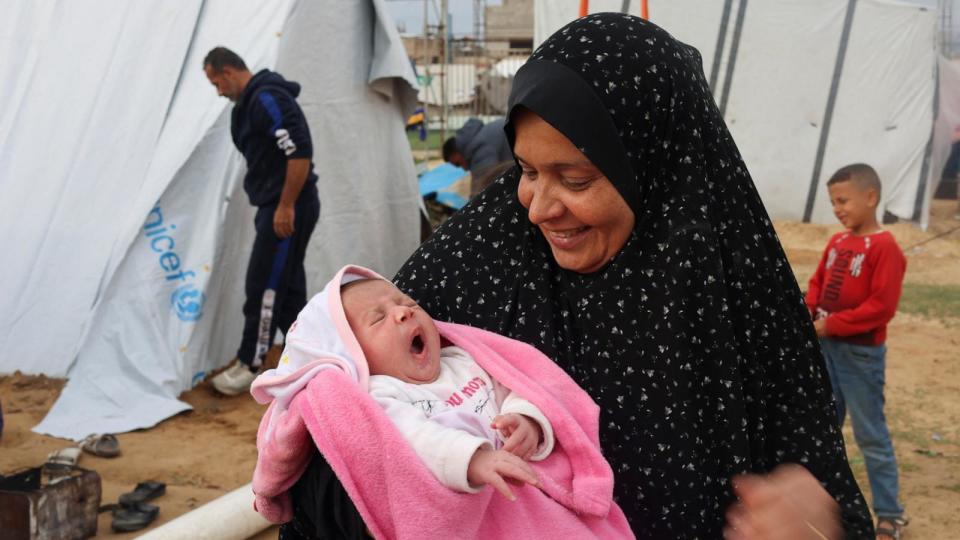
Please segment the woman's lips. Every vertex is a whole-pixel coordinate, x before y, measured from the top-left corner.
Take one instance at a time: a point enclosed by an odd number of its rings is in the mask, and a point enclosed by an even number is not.
[[[579,245],[584,239],[590,227],[588,226],[584,226],[576,228],[551,230],[543,229],[544,234],[550,244],[559,249],[568,250],[572,249]]]

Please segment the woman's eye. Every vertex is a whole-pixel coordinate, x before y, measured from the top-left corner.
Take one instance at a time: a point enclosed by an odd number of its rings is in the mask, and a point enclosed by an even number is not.
[[[569,188],[576,191],[586,189],[591,183],[593,179],[587,178],[564,178],[564,184]]]
[[[522,174],[528,178],[530,179],[534,179],[535,178],[537,173],[535,170],[529,169],[522,169]]]

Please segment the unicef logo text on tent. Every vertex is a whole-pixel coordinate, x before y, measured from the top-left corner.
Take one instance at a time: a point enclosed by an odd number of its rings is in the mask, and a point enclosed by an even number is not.
[[[170,296],[171,308],[180,320],[186,322],[195,322],[201,319],[205,296],[194,284],[195,273],[190,270],[183,270],[180,257],[175,251],[176,243],[172,233],[176,228],[175,224],[165,224],[160,204],[159,203],[150,211],[144,228],[145,236],[149,241],[150,249],[159,254],[158,262],[161,268],[165,273],[165,281],[182,282]]]

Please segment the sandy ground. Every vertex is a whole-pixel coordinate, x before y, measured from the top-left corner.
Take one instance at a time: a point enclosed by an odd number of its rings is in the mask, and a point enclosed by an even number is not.
[[[912,520],[905,537],[934,540],[956,538],[960,523],[960,382],[960,319],[901,314],[892,323],[889,334],[887,411],[901,468],[903,497]],[[113,460],[84,454],[79,465],[97,471],[103,479],[103,503],[116,501],[121,493],[131,490],[137,482],[150,479],[167,482],[167,494],[155,501],[162,508],[155,527],[249,482],[256,457],[255,433],[263,409],[247,396],[228,398],[217,396],[205,382],[181,397],[195,408],[151,429],[118,435],[123,453]],[[13,375],[0,378],[0,393],[7,427],[0,442],[0,475],[43,463],[46,453],[66,446],[65,441],[31,433],[30,429],[44,417],[63,387],[63,380]],[[960,231],[909,251],[907,283],[960,286]],[[777,228],[802,287],[816,266],[825,241],[840,228],[779,222]],[[902,247],[908,247],[960,224],[952,218],[955,206],[938,201],[930,229],[925,232],[904,224],[890,226]],[[868,491],[863,461],[847,429],[849,452],[855,473],[864,490]],[[109,514],[100,514],[98,538],[132,538],[141,533],[110,535]],[[276,538],[276,529],[271,529],[256,538]]]
[[[250,482],[256,458],[255,438],[262,407],[247,396],[232,398],[220,397],[205,383],[180,397],[195,409],[177,416],[151,429],[117,435],[123,452],[120,457],[109,459],[83,454],[78,465],[98,472],[102,480],[102,504],[116,501],[121,493],[132,490],[139,481],[158,480],[167,483],[167,493],[152,503],[160,505],[161,511],[153,526],[157,526],[245,484]],[[0,391],[6,424],[0,444],[0,474],[42,463],[48,452],[67,446],[65,441],[32,433],[29,429],[42,419],[57,397],[65,381],[15,375],[0,379]],[[110,514],[105,512],[99,517],[97,538],[132,538],[143,533],[110,534]]]

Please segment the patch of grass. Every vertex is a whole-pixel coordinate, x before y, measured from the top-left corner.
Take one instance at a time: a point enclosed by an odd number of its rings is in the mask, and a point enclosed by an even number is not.
[[[895,441],[905,441],[910,443],[914,446],[923,450],[929,449],[931,445],[931,441],[928,432],[923,430],[915,431],[911,431],[892,429],[890,431],[891,438]]]
[[[954,285],[937,285],[911,284],[903,285],[903,290],[898,308],[900,312],[917,314],[930,318],[960,318],[960,286]]]
[[[863,455],[859,452],[859,448],[856,451],[850,452],[850,447],[848,444],[848,462],[852,470],[855,474],[859,472],[865,473],[866,469]]]
[[[921,470],[920,466],[914,463],[900,459],[897,460],[897,465],[900,472],[902,474],[917,472]]]
[[[426,141],[421,141],[419,138],[419,131],[415,129],[406,132],[412,150],[423,150],[425,149],[440,152],[443,142],[441,139],[441,132],[436,130],[431,130],[427,132],[427,137]],[[448,131],[448,137],[453,135],[453,131]]]
[[[952,485],[938,485],[937,488],[952,491],[959,493],[960,493],[960,484],[954,484]]]

